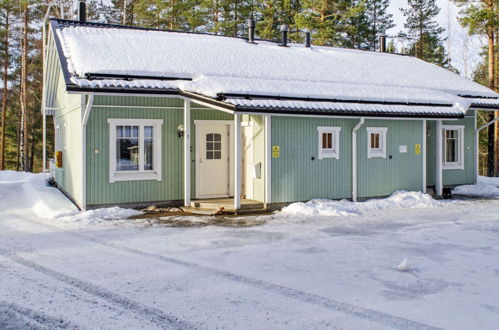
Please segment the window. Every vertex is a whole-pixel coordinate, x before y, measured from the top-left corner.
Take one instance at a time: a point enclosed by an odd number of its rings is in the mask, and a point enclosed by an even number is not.
[[[161,132],[162,120],[130,119],[108,119],[109,126],[110,148],[110,182],[136,180],[161,180]]]
[[[386,158],[386,138],[387,128],[381,127],[366,127],[367,134],[368,158],[376,158],[374,157]]]
[[[222,158],[222,157],[221,134],[213,133],[211,133],[206,135],[206,159],[209,160],[218,160]]]
[[[330,158],[334,158],[339,159],[340,148],[339,143],[339,134],[342,128],[338,127],[317,127],[318,133],[319,159]]]
[[[448,126],[443,126],[442,139],[443,146],[442,147],[443,156],[442,159],[443,162],[442,167],[444,169],[464,169],[463,159],[464,151],[464,140],[463,142],[464,134],[464,126],[446,125]]]

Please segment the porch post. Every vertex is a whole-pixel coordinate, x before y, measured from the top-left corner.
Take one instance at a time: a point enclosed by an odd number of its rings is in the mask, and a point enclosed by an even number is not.
[[[190,206],[191,200],[191,193],[190,189],[191,185],[190,179],[191,177],[190,172],[191,174],[191,161],[190,148],[191,144],[190,139],[190,112],[191,104],[190,100],[184,99],[184,116],[183,120],[184,132],[184,206]]]
[[[422,153],[422,192],[426,194],[427,180],[427,164],[426,166],[427,160],[427,156],[426,152],[427,144],[427,136],[426,138],[427,130],[427,121],[423,119],[422,126],[422,140],[423,138],[421,151]]]
[[[272,203],[271,196],[271,173],[272,152],[271,131],[271,116],[266,114],[264,118],[265,138],[265,203],[268,208],[268,204]]]
[[[43,132],[42,139],[43,143],[42,158],[43,165],[42,167],[42,171],[44,174],[47,170],[46,159],[46,112],[45,107],[46,106],[42,105],[42,128]]]
[[[436,125],[436,163],[435,186],[435,192],[437,196],[442,196],[443,192],[442,173],[442,143],[443,145],[442,136],[442,120],[437,120]]]
[[[234,163],[234,207],[237,211],[240,207],[241,180],[241,119],[239,114],[234,114],[234,146],[235,150]]]

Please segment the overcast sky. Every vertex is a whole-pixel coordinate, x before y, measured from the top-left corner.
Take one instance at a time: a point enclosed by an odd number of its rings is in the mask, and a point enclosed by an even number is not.
[[[469,37],[466,30],[462,28],[458,21],[459,13],[460,9],[450,0],[437,0],[437,5],[442,9],[437,19],[441,26],[445,28],[448,39],[445,44],[450,54],[452,61],[452,65],[458,69],[462,74],[470,77],[474,69],[480,60],[479,52],[484,43],[483,38],[477,37]],[[407,7],[407,0],[391,0],[389,12],[393,14],[396,27],[387,32],[390,35],[396,35],[400,31],[404,29],[403,25],[405,20],[399,8]]]

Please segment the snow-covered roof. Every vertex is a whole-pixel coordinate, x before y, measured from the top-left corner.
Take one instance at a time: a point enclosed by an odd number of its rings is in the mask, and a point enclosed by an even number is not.
[[[442,68],[412,57],[399,55],[338,48],[314,46],[307,48],[299,44],[290,44],[286,48],[269,41],[258,41],[253,45],[244,39],[200,34],[152,30],[88,23],[54,20],[52,26],[66,69],[67,83],[76,89],[107,90],[127,90],[184,91],[215,99],[238,108],[265,109],[275,108],[327,110],[333,112],[338,109],[348,108],[352,113],[376,109],[384,112],[433,114],[440,113],[452,116],[463,115],[472,102],[460,96],[478,98],[497,98],[499,95],[487,88]],[[379,103],[380,106],[353,106],[352,102],[365,103]],[[276,99],[272,102],[258,100],[259,95]],[[245,101],[231,98],[224,95],[237,95],[244,96]],[[170,78],[184,78],[181,80],[161,80],[157,77]],[[124,79],[119,75],[127,75],[129,79]],[[342,101],[348,101],[347,107]]]

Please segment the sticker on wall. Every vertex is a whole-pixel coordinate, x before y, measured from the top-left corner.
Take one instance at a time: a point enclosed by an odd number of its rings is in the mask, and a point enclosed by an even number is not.
[[[280,156],[280,147],[278,146],[272,146],[272,157],[275,158],[279,158]]]
[[[400,145],[399,148],[399,152],[402,153],[407,153],[407,146],[405,145]]]
[[[416,155],[420,155],[421,153],[421,144],[415,144],[415,153]]]

